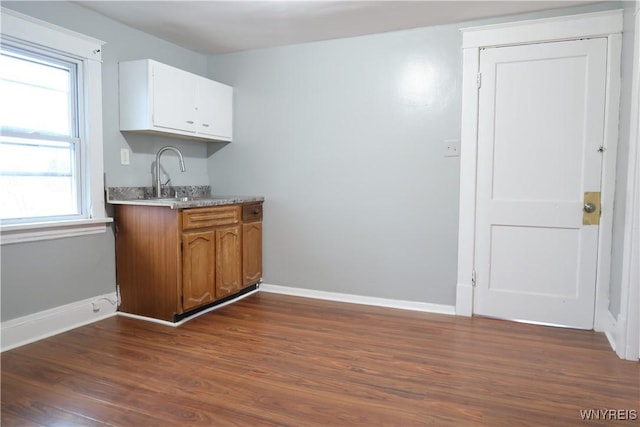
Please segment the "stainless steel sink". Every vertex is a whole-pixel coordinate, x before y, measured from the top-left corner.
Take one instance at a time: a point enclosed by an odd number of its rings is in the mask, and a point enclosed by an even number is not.
[[[185,202],[197,200],[204,200],[208,198],[204,197],[198,197],[187,196],[183,197],[161,197],[157,198],[155,197],[148,200],[167,201],[174,201]]]
[[[154,201],[159,201],[180,202],[198,201],[211,200],[219,200],[226,199],[226,197],[199,196],[185,196],[181,197],[162,197],[158,198],[154,197],[147,200]]]

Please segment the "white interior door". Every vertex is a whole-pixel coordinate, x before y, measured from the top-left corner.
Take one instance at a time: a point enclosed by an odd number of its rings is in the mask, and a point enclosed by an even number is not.
[[[474,314],[587,329],[593,329],[597,256],[598,225],[583,225],[584,193],[600,191],[604,129],[607,40],[597,38],[581,40],[484,49],[480,56],[481,85],[479,97],[477,196]]]

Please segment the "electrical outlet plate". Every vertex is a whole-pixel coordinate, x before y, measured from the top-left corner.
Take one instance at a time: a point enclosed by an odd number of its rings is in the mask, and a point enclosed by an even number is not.
[[[444,140],[444,151],[443,153],[444,157],[459,157],[460,155],[460,140],[456,139],[452,139],[448,140]]]
[[[121,165],[129,165],[130,163],[130,153],[129,149],[125,148],[121,148],[120,157],[121,155]]]

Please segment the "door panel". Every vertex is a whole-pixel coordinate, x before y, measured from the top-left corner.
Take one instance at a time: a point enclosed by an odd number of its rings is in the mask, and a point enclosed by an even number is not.
[[[216,248],[216,298],[219,298],[236,293],[241,290],[242,276],[242,269],[241,260],[242,254],[240,226],[235,226],[215,230]]]
[[[566,264],[577,265],[580,242],[580,234],[576,229],[560,228],[493,226],[491,234],[491,265],[489,285],[490,289],[500,291],[573,298],[577,296],[577,284],[573,272],[565,267]],[[547,280],[540,282],[535,275],[528,274],[533,259],[545,270]]]
[[[495,66],[497,85],[495,104],[495,133],[493,149],[493,164],[492,199],[539,201],[572,199],[582,189],[582,154],[584,150],[584,114],[573,114],[584,110],[586,103],[584,90],[586,77],[586,56],[580,57],[556,58],[500,63]],[[487,62],[500,59],[486,58]],[[535,45],[535,50],[546,50],[539,47]],[[544,159],[541,165],[537,159]],[[550,169],[555,173],[545,173]]]
[[[603,144],[607,39],[585,40],[485,49],[481,52],[480,65],[482,80],[479,97],[478,160],[476,231],[476,289],[474,293],[474,313],[495,317],[569,326],[588,329],[593,328],[598,230],[598,225],[582,226],[584,192],[600,190],[602,155],[597,149]]]
[[[243,256],[243,286],[248,286],[259,282],[262,277],[262,222],[252,222],[254,223],[243,224],[242,227],[243,234],[242,238]]]
[[[173,67],[158,63],[153,63],[153,92],[154,96],[153,103],[153,122],[154,126],[167,128],[190,132],[195,132],[196,128],[196,111],[195,107],[196,85],[195,80],[191,75]]]
[[[215,296],[215,276],[216,272],[215,265],[215,231],[202,231],[200,232],[192,232],[183,234],[183,294],[182,305],[184,311],[206,304],[214,300]]]
[[[229,86],[208,79],[202,78],[198,80],[198,132],[203,134],[232,139],[232,107],[233,89]]]

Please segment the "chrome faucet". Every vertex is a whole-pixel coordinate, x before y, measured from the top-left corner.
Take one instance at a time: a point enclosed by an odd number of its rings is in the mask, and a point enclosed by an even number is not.
[[[185,167],[184,160],[182,154],[179,149],[172,146],[164,146],[158,150],[155,160],[155,187],[154,192],[156,197],[160,198],[162,195],[161,189],[162,185],[160,177],[160,160],[161,156],[164,152],[169,150],[174,152],[178,155],[180,168],[181,172],[185,172]]]

